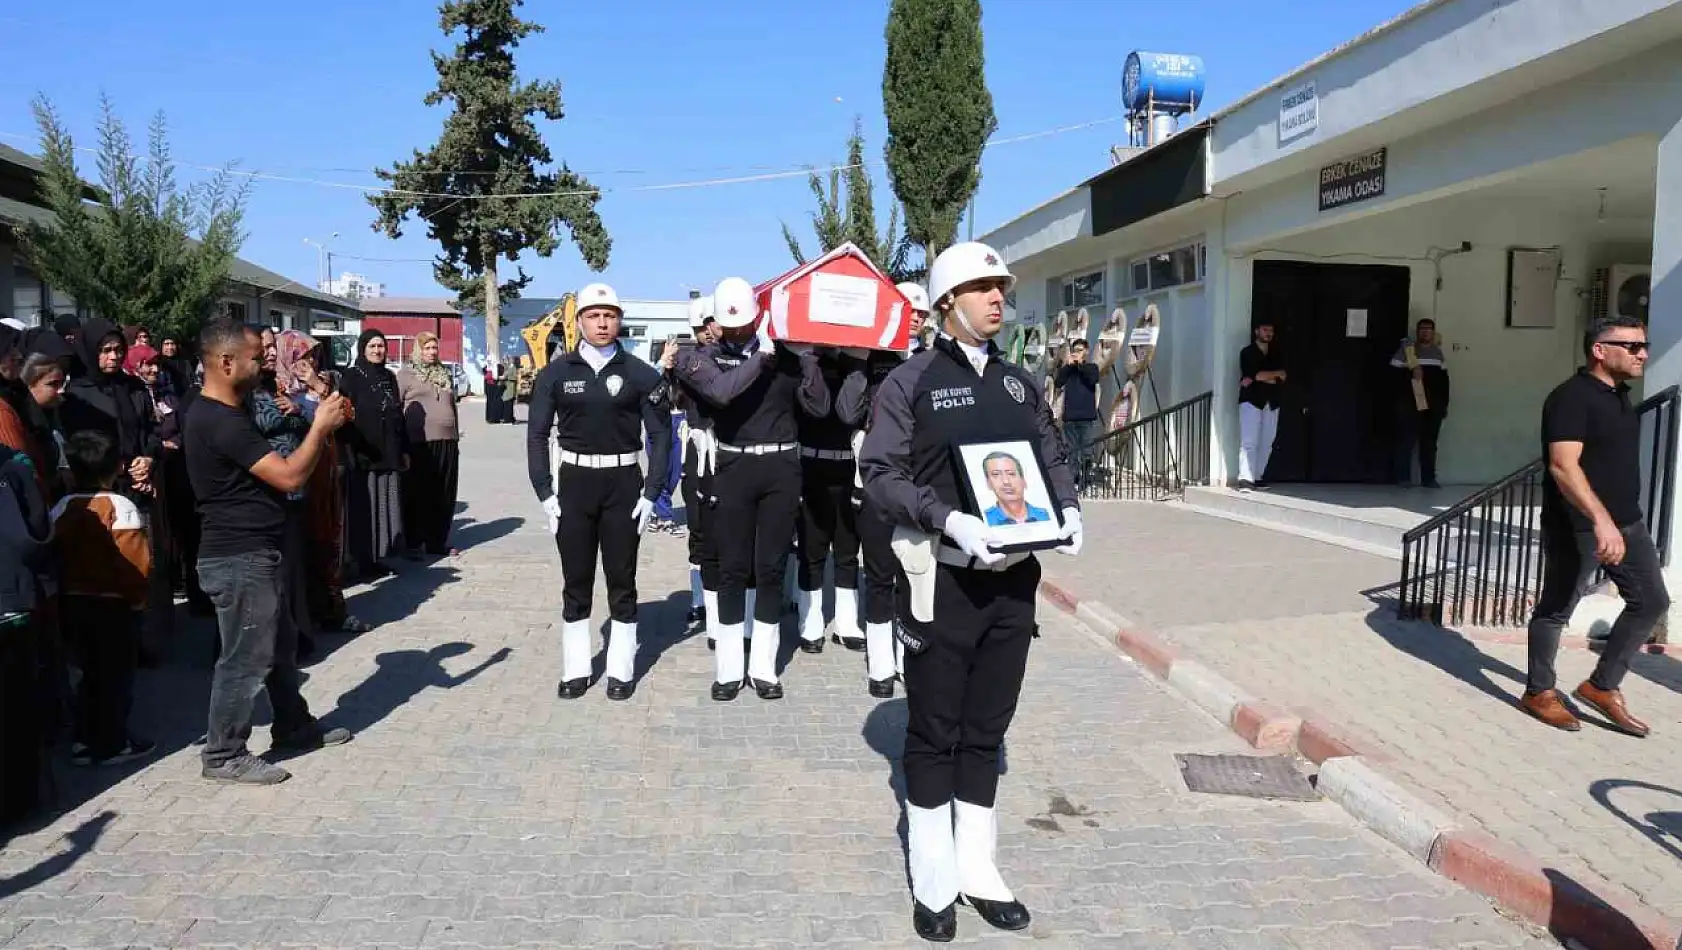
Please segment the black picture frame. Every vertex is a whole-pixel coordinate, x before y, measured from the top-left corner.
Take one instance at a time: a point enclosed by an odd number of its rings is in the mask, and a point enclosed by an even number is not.
[[[996,531],[1025,535],[1024,539],[990,547],[995,551],[1008,554],[1051,549],[1067,543],[1061,536],[1063,525],[1060,508],[1052,495],[1049,472],[1036,440],[1024,437],[989,440],[954,441],[950,443],[951,458],[966,513],[986,521],[989,505],[984,505],[979,490],[985,490],[984,476],[979,486],[973,476],[978,467],[972,465],[972,460],[1000,450],[1028,469],[1023,472],[1027,486],[1024,499],[1032,509],[1037,507],[1036,498],[1044,498],[1047,518],[1019,524],[991,526]]]

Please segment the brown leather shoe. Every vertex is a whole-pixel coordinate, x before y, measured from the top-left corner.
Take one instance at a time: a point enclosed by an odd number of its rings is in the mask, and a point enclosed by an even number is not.
[[[1627,709],[1620,690],[1601,690],[1588,681],[1584,681],[1573,693],[1576,698],[1600,712],[1619,730],[1636,737],[1643,738],[1649,734],[1650,726],[1631,715]]]
[[[1581,722],[1562,702],[1557,691],[1551,689],[1536,693],[1525,693],[1519,703],[1521,708],[1546,724],[1562,730],[1575,732],[1581,730]]]

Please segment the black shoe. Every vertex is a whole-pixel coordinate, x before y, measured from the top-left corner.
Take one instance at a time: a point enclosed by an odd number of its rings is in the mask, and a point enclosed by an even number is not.
[[[863,652],[866,648],[866,640],[861,637],[844,637],[838,634],[832,634],[833,641],[839,644],[848,650],[856,652]]]
[[[704,624],[706,616],[705,608],[704,607],[691,607],[688,612],[686,618],[686,624],[691,628],[697,627]]]
[[[778,700],[784,697],[783,686],[778,682],[768,682],[753,678],[752,685],[761,700]]]
[[[975,909],[985,922],[999,930],[1018,931],[1028,928],[1032,917],[1020,901],[991,901],[960,895],[959,900]]]
[[[707,641],[707,648],[711,651],[716,651],[716,640],[710,636]]]
[[[805,653],[812,654],[821,654],[825,646],[825,642],[821,637],[816,640],[808,640],[802,639],[800,643],[800,650]]]
[[[635,690],[635,681],[622,681],[609,677],[605,693],[608,699],[614,701],[623,701],[631,698]]]
[[[272,750],[292,752],[315,751],[326,747],[345,744],[353,738],[353,734],[347,729],[340,727],[325,729],[317,724],[310,728],[294,734],[273,736],[271,746]]]
[[[868,690],[870,695],[875,698],[882,699],[888,699],[893,697],[895,692],[895,678],[891,676],[882,680],[869,679]]]
[[[560,684],[557,690],[557,697],[564,699],[576,699],[584,696],[590,685],[590,677],[583,677],[565,681]]]
[[[913,925],[918,936],[930,942],[950,942],[956,935],[956,920],[955,903],[938,912],[932,911],[919,902],[914,902]]]
[[[739,681],[731,683],[714,682],[711,686],[711,697],[714,701],[727,702],[735,700],[743,687],[744,683]]]

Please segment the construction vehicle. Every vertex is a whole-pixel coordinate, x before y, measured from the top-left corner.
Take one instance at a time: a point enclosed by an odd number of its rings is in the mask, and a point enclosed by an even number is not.
[[[528,349],[528,353],[519,357],[516,381],[516,400],[521,403],[529,400],[537,375],[545,367],[558,346],[563,347],[562,352],[570,352],[576,349],[578,343],[577,304],[575,296],[568,292],[548,314],[529,325],[521,331],[521,336]],[[558,342],[552,338],[558,326],[561,331],[561,338]]]

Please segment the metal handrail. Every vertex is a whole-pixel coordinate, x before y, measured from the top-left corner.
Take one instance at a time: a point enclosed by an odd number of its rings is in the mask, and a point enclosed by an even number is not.
[[[1084,444],[1088,470],[1082,481],[1082,498],[1152,500],[1183,497],[1186,484],[1207,484],[1213,392],[1206,392],[1154,412]]]
[[[1477,626],[1516,626],[1524,624],[1540,593],[1545,570],[1545,551],[1539,517],[1546,461],[1538,458],[1404,533],[1398,609],[1403,617]],[[1652,440],[1645,459],[1647,490],[1642,514],[1665,565],[1670,559],[1669,535],[1674,513],[1671,502],[1676,476],[1679,419],[1682,415],[1682,389],[1674,385],[1642,401],[1636,410],[1639,419],[1653,418]]]

